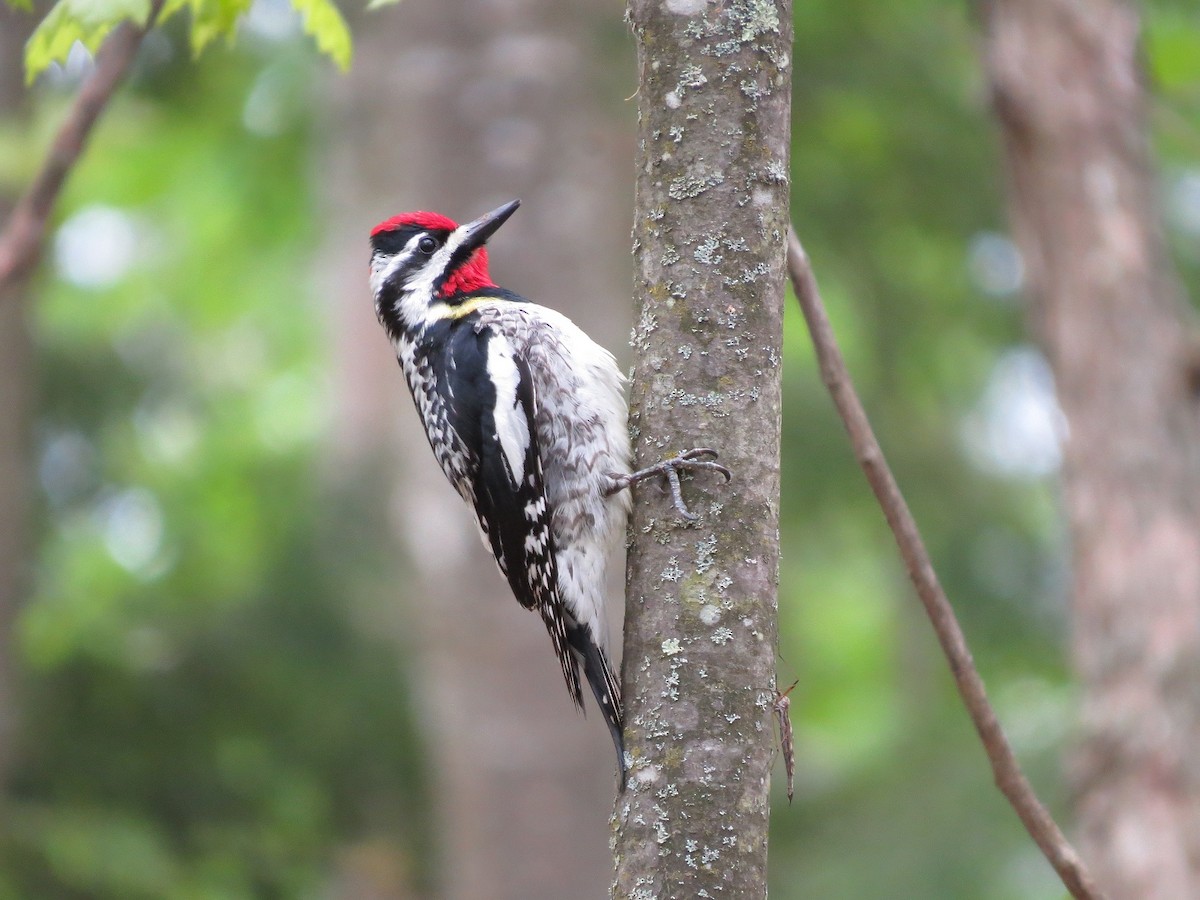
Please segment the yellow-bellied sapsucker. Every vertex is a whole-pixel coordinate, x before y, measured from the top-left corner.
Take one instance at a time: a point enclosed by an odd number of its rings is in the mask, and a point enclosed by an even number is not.
[[[583,709],[579,664],[604,716],[617,751],[622,789],[627,778],[619,681],[608,658],[604,608],[604,574],[609,553],[622,537],[630,504],[625,488],[653,475],[667,478],[679,514],[692,519],[679,494],[678,469],[712,469],[730,477],[709,449],[692,450],[632,474],[623,379],[613,357],[562,314],[534,304],[491,282],[484,243],[520,205],[513,201],[464,226],[430,211],[405,213],[382,222],[372,230],[371,282],[377,315],[392,342],[437,461],[456,490],[473,509],[482,537],[520,604],[541,613],[573,701]]]

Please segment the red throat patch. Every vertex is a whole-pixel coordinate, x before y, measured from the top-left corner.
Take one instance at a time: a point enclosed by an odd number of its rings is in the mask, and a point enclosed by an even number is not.
[[[446,279],[439,292],[440,297],[445,298],[461,293],[469,292],[496,286],[489,276],[487,250],[481,247],[472,254],[470,258]]]

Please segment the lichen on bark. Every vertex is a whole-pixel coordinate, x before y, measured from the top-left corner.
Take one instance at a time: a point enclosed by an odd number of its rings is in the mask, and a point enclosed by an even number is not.
[[[791,9],[787,0],[632,0],[628,13],[639,50],[639,136],[634,234],[636,315],[630,425],[638,465],[648,465],[689,446],[714,446],[735,475],[731,485],[703,473],[684,482],[685,498],[700,520],[688,526],[656,490],[640,488],[630,525],[624,667],[628,748],[633,760],[629,789],[617,799],[615,815],[616,898],[765,897],[766,848],[777,620],[780,376],[788,199]]]

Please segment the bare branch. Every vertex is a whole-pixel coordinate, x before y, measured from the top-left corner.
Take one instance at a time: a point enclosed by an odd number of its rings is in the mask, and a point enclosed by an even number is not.
[[[83,84],[67,117],[60,128],[41,168],[30,187],[20,199],[0,236],[0,296],[6,294],[9,287],[31,271],[39,259],[50,214],[66,180],[82,153],[92,129],[117,88],[123,81],[145,35],[154,24],[163,6],[163,0],[153,0],[146,24],[139,27],[127,21],[117,28],[97,53],[95,69]]]
[[[1035,794],[1017,760],[986,695],[985,688],[955,614],[939,582],[914,519],[888,465],[854,387],[827,316],[808,257],[793,229],[788,232],[788,267],[793,286],[807,322],[823,380],[845,425],[855,454],[891,528],[909,574],[949,664],[957,688],[988,755],[996,785],[1007,798],[1028,831],[1073,897],[1083,900],[1099,900],[1102,896],[1078,855]]]

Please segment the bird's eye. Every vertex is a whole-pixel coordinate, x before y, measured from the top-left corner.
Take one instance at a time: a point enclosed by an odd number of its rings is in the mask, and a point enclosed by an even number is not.
[[[424,236],[418,241],[418,247],[419,251],[425,254],[432,254],[437,247],[437,243],[432,237]]]

